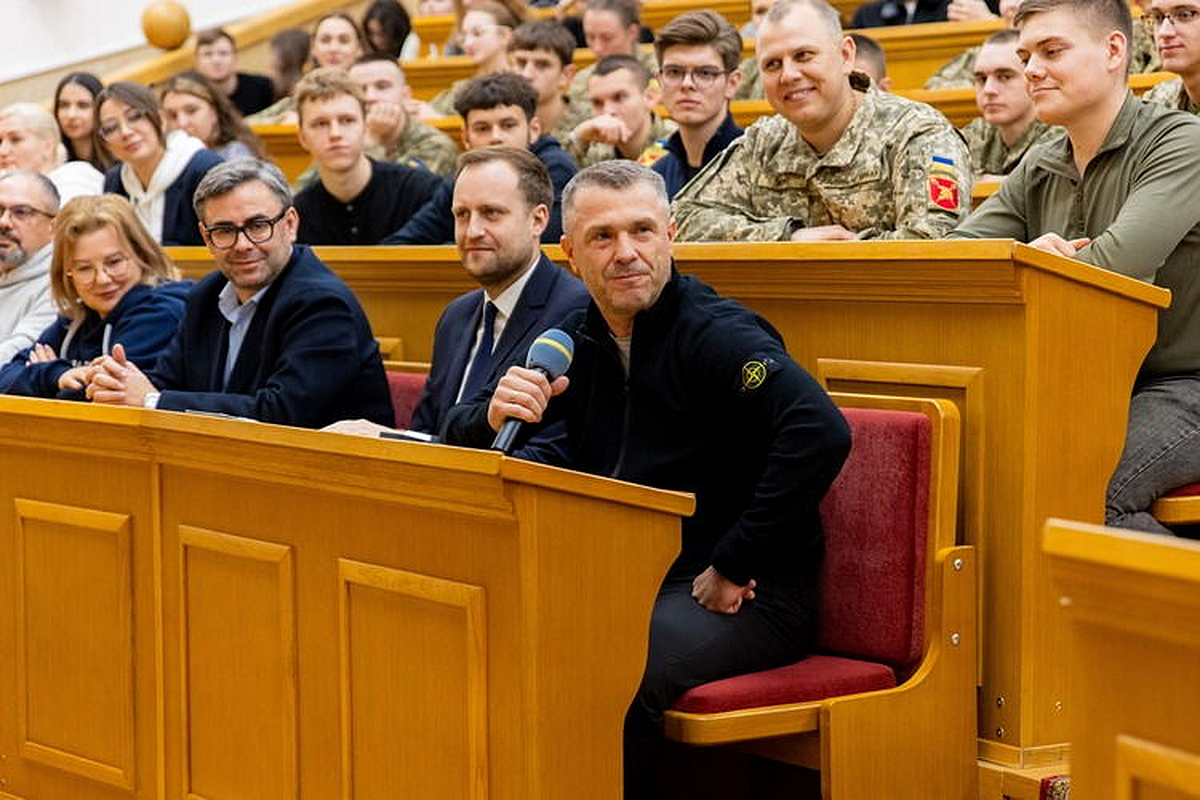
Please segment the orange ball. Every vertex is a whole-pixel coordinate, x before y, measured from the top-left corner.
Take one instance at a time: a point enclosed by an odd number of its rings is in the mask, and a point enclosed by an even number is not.
[[[174,0],[154,0],[146,6],[142,16],[142,25],[147,41],[154,46],[164,50],[170,50],[180,47],[187,39],[190,34],[190,18],[185,7]]]

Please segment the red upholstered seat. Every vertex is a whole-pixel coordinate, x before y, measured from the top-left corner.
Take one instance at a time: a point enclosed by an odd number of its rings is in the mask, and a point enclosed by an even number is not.
[[[851,693],[895,687],[897,673],[905,676],[922,657],[932,424],[924,414],[904,411],[842,408],[852,432],[852,450],[842,470],[820,507],[827,544],[821,575],[819,653],[792,665],[705,684],[686,692],[673,706],[678,711],[705,713],[819,700]]]
[[[1172,490],[1165,495],[1167,497],[1190,497],[1200,495],[1200,483],[1191,483]]]
[[[427,375],[419,373],[397,372],[390,371],[386,373],[395,417],[395,427],[406,430],[411,422],[412,416],[419,401],[426,381]]]
[[[686,693],[673,707],[677,710],[692,713],[715,713],[753,707],[810,701],[867,691],[892,688],[896,685],[895,674],[888,665],[824,655],[815,655],[791,665],[704,684]]]

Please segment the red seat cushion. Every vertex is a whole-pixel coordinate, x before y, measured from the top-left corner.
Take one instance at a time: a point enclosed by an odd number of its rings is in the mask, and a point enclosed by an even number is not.
[[[1200,495],[1200,483],[1194,483],[1179,487],[1167,493],[1165,497],[1187,497]]]
[[[893,688],[897,684],[892,668],[882,664],[825,655],[814,655],[791,665],[711,682],[695,687],[680,697],[673,706],[675,710],[693,713],[715,713],[757,707],[822,700],[826,698],[862,692]]]
[[[421,397],[427,377],[426,374],[389,371],[386,373],[395,417],[395,426],[400,429],[408,428],[417,405]]]

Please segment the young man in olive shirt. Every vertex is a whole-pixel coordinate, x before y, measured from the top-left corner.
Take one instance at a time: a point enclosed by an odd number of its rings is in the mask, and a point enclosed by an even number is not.
[[[1125,450],[1111,480],[1106,498],[1106,520],[1110,525],[1169,534],[1148,512],[1154,499],[1176,486],[1200,480],[1200,460],[1193,455],[1200,436],[1200,286],[1195,267],[1200,247],[1200,119],[1135,99],[1125,86],[1132,21],[1125,0],[1025,0],[1013,20],[1020,34],[1018,49],[1039,120],[1066,128],[1067,136],[1031,151],[996,194],[949,235],[973,238],[1015,238],[1039,248],[1168,288],[1173,294],[1172,306],[1160,313],[1157,339],[1140,370],[1131,400]]]

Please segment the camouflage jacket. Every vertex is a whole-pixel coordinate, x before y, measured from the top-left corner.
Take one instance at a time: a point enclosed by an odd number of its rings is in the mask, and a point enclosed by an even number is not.
[[[1143,100],[1165,106],[1175,110],[1179,110],[1194,114],[1200,113],[1200,105],[1192,101],[1185,89],[1182,78],[1177,78],[1159,83],[1153,87],[1142,96]]]
[[[566,97],[566,107],[562,116],[555,127],[550,130],[543,130],[542,133],[551,135],[561,143],[568,142],[572,131],[581,123],[592,116],[590,101],[586,97],[581,101],[572,101],[570,97]]]
[[[952,59],[940,68],[929,78],[925,81],[923,89],[971,88],[974,84],[973,65],[980,48],[976,46],[968,49]]]
[[[677,129],[677,125],[672,121],[653,114],[651,127],[646,144],[636,160],[645,166],[650,167],[660,158],[667,154],[666,141]],[[575,159],[581,169],[604,161],[622,158],[614,146],[601,142],[583,143],[579,142],[573,137],[569,137],[566,144],[566,149]]]
[[[757,62],[756,56],[752,55],[743,60],[738,67],[742,73],[742,81],[734,95],[734,100],[763,99],[765,95]]]
[[[1035,119],[1016,143],[1010,147],[1004,144],[998,129],[981,118],[976,118],[960,129],[967,142],[970,153],[973,177],[977,180],[986,175],[1006,175],[1016,168],[1024,156],[1033,146],[1063,133],[1062,128],[1048,125]]]
[[[940,238],[971,211],[971,181],[968,151],[961,136],[940,113],[926,105],[871,89],[861,95],[861,103],[840,139],[822,156],[801,137],[797,127],[778,115],[758,120],[685,186],[675,198],[673,209],[681,240],[787,240],[797,228],[838,224],[856,233],[859,239]]]
[[[446,177],[453,177],[459,149],[451,137],[439,130],[421,121],[411,114],[395,145],[382,154],[383,159],[396,163],[406,163],[417,162],[436,174]]]

